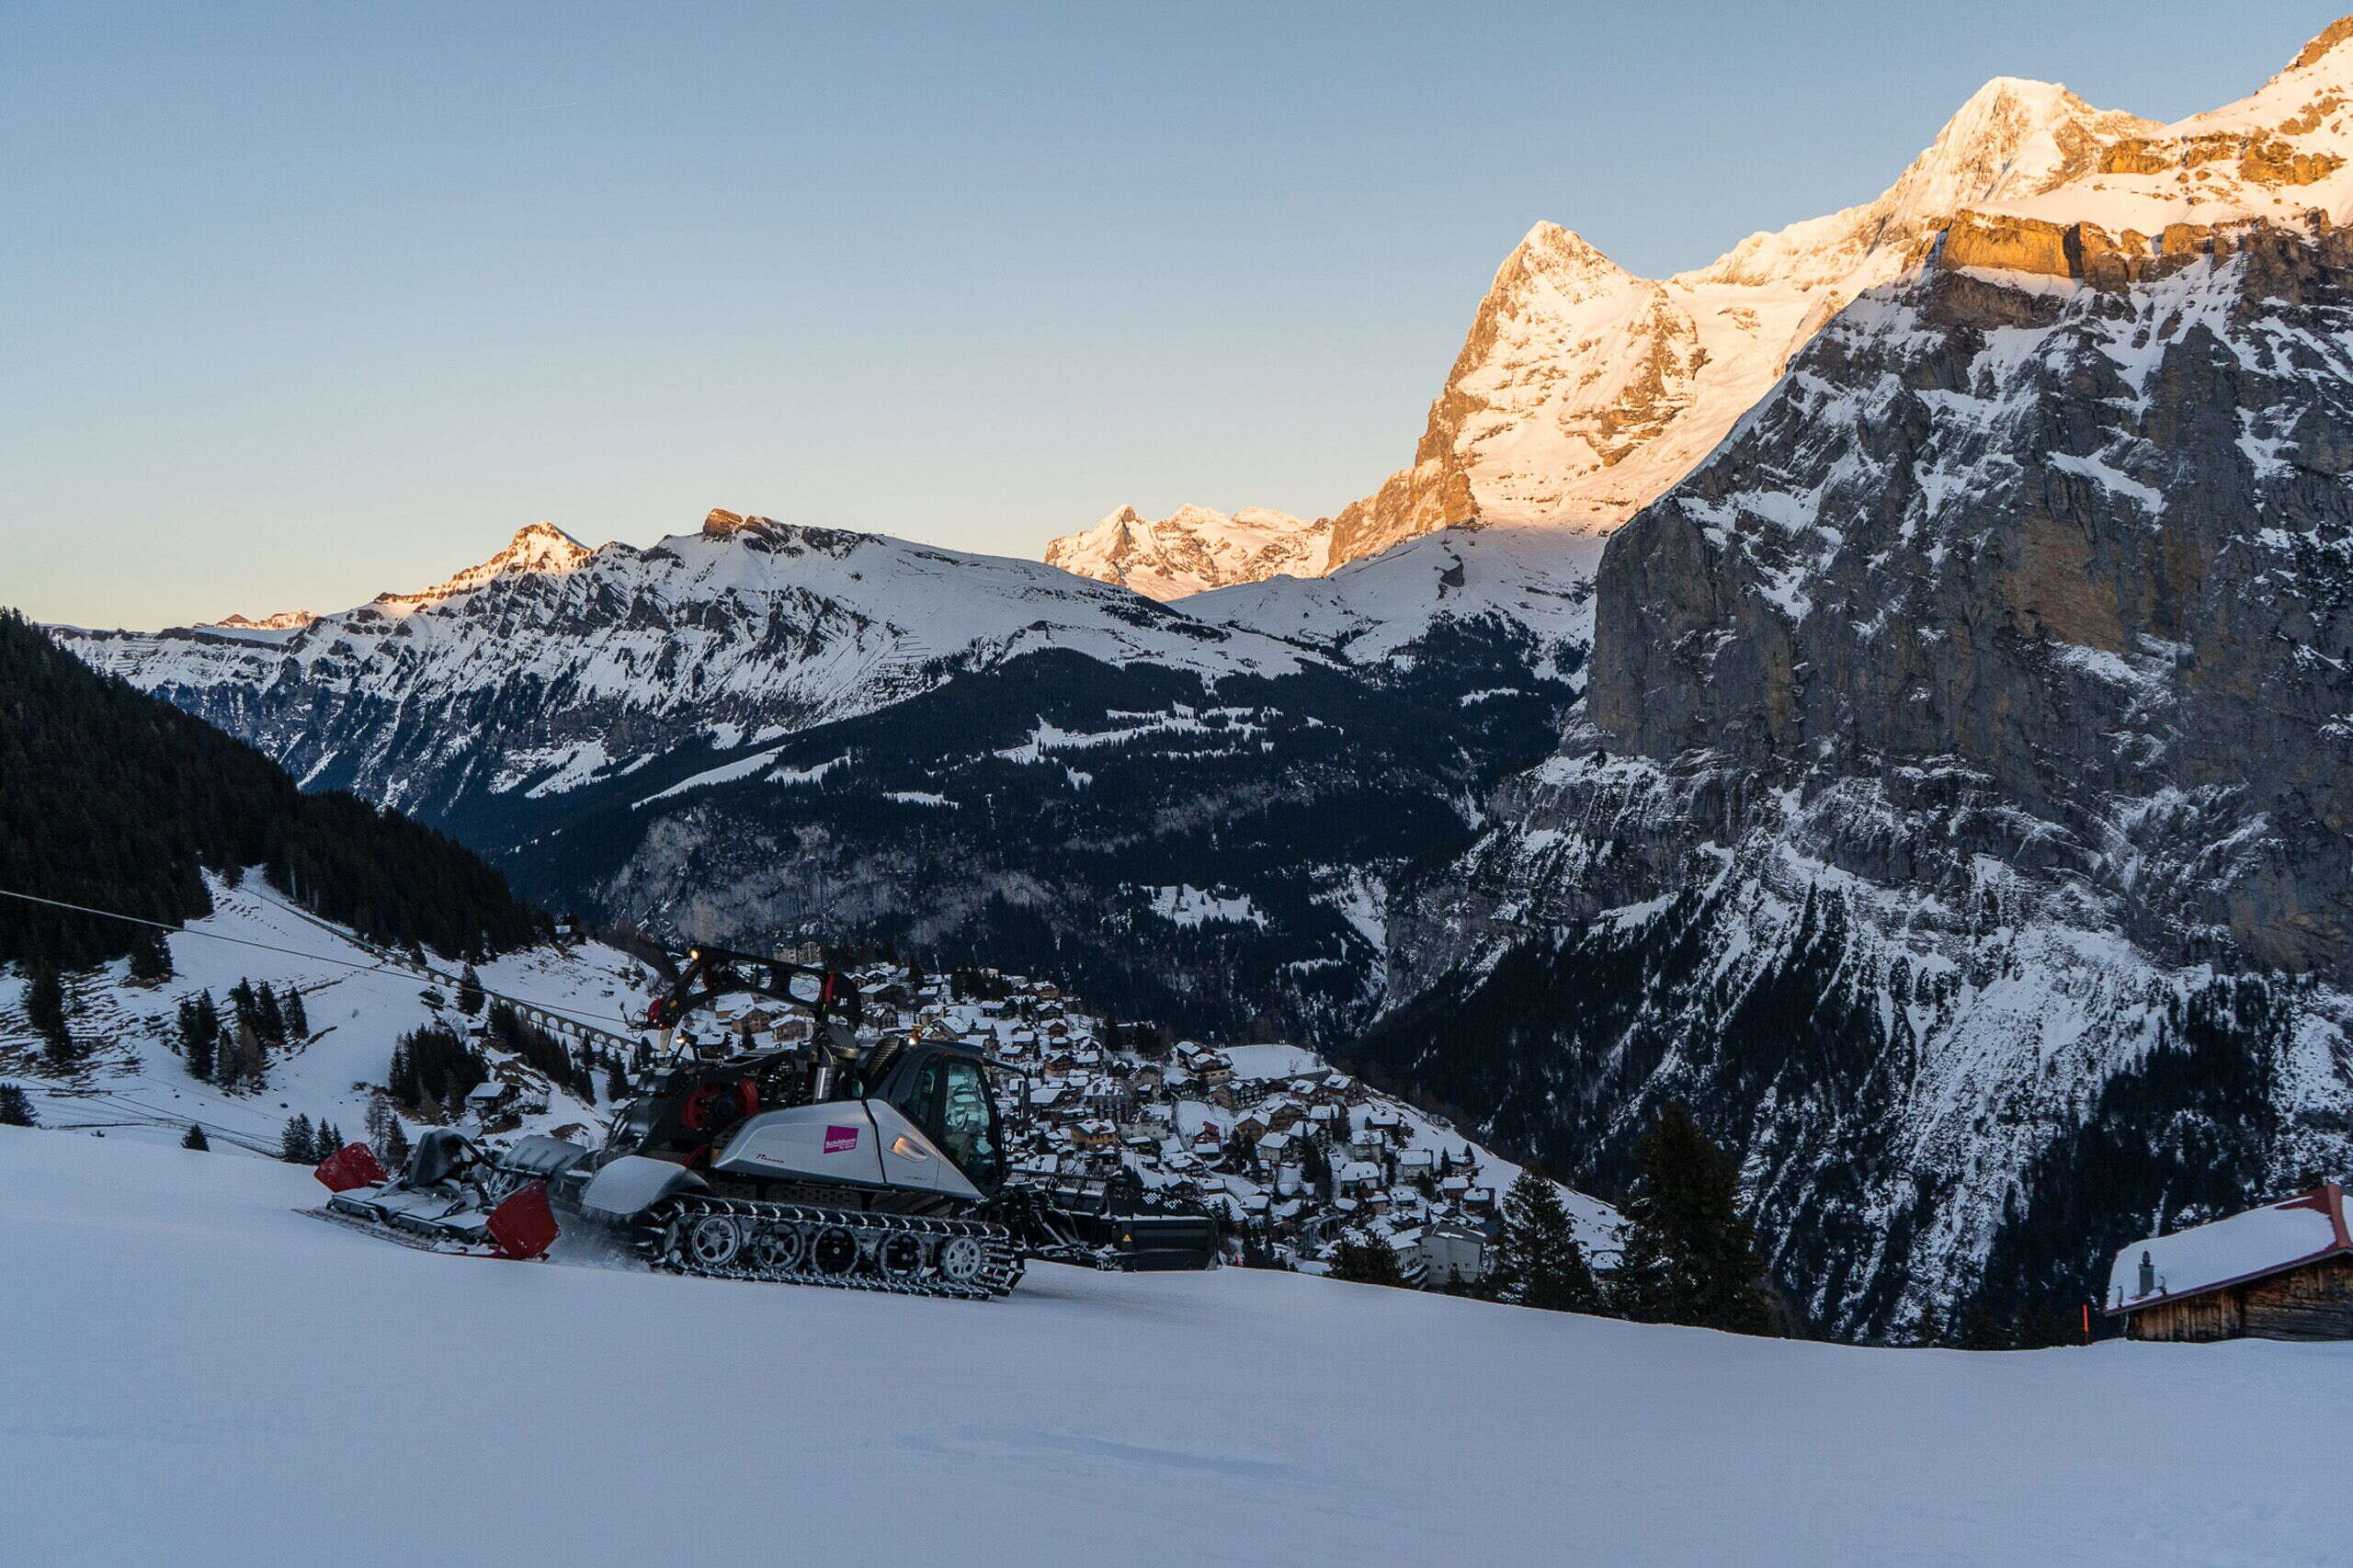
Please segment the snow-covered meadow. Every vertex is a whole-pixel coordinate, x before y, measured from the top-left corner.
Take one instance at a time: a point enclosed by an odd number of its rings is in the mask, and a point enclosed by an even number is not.
[[[636,1562],[1049,1564],[1592,1563],[2320,1563],[2344,1561],[2344,1412],[2353,1392],[2353,1346],[2126,1346],[2005,1355],[1859,1349],[1631,1325],[1256,1271],[1121,1277],[1039,1266],[1009,1301],[985,1305],[685,1279],[573,1260],[522,1266],[411,1252],[297,1215],[321,1194],[303,1171],[257,1157],[0,1128],[0,1319],[8,1353],[0,1417],[0,1556],[37,1564],[587,1564]]]

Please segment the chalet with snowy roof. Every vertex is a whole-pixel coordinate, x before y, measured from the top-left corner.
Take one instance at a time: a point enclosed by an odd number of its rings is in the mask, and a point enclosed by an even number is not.
[[[2108,1314],[2123,1318],[2129,1338],[2201,1342],[2244,1337],[2297,1340],[2353,1340],[2353,1244],[2343,1187],[2332,1182],[2277,1203],[2124,1247],[2114,1259],[2105,1304]]]

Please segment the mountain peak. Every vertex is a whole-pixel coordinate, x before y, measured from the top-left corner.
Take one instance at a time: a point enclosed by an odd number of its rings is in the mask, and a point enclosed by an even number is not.
[[[541,521],[518,529],[506,548],[485,561],[433,587],[414,594],[381,594],[375,602],[379,607],[404,611],[423,608],[480,586],[509,574],[557,574],[570,572],[592,558],[594,552],[551,522]]]
[[[1601,287],[1631,280],[1631,275],[1574,231],[1546,220],[1532,226],[1498,269],[1492,289],[1505,291],[1537,278]]]
[[[2353,14],[2339,17],[2309,41],[2287,68],[2291,71],[2302,69],[2317,62],[2353,35]]]
[[[756,515],[743,515],[722,508],[714,507],[709,511],[701,526],[700,533],[709,538],[724,538],[771,520]]]

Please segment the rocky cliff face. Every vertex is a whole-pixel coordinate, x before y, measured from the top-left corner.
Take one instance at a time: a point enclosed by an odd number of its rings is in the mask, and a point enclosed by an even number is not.
[[[2353,246],[2329,183],[2249,182],[2245,150],[2288,144],[2265,168],[2309,169],[2345,138],[2345,47],[2313,54],[2250,101],[2131,144],[2197,149],[2220,123],[2239,126],[2240,177],[2211,181],[2196,226],[2169,228],[2179,183],[2157,170],[2143,207],[2119,205],[2118,144],[2067,153],[2072,176],[2040,195],[1961,214],[1898,280],[1864,294],[1815,334],[1772,392],[1695,472],[1612,537],[1602,557],[1586,708],[1558,756],[1506,785],[1476,843],[1392,900],[1392,1016],[1366,1045],[1370,1060],[1608,1187],[1651,1106],[1677,1095],[1741,1149],[1782,1271],[1833,1331],[1900,1336],[1970,1301],[2008,1316],[2065,1310],[2106,1244],[2353,1162]],[[1990,250],[1983,237],[2041,223],[2063,238],[2048,249]],[[2290,190],[2336,203],[2282,215]],[[2087,251],[2088,213],[2116,244]]]

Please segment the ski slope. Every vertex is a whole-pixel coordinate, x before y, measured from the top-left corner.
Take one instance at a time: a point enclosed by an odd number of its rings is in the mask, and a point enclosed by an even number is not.
[[[472,1021],[449,1006],[458,965],[435,959],[430,975],[407,969],[344,928],[309,915],[267,886],[256,869],[233,884],[207,873],[214,912],[167,936],[174,976],[152,988],[131,983],[122,960],[68,976],[73,1030],[88,1052],[69,1079],[51,1075],[22,1007],[23,979],[0,969],[0,1076],[26,1088],[44,1126],[105,1129],[110,1137],[176,1144],[190,1122],[201,1123],[212,1140],[274,1151],[291,1114],[335,1120],[347,1134],[360,1135],[373,1086],[382,1084],[400,1035],[436,1023],[460,1030]],[[177,1006],[207,990],[225,1009],[230,988],[244,978],[301,994],[314,1033],[309,1040],[270,1051],[266,1088],[234,1095],[192,1077],[176,1051]],[[607,1033],[631,1038],[630,1018],[642,1017],[648,996],[636,962],[601,943],[583,942],[525,948],[478,966],[483,985]],[[529,1119],[524,1131],[577,1131],[601,1122],[604,1111],[551,1087],[547,1112]]]
[[[675,1278],[616,1267],[508,1264],[415,1254],[296,1215],[319,1189],[286,1165],[71,1133],[0,1128],[0,1317],[11,1352],[0,1421],[0,1511],[8,1562],[46,1564],[578,1564],[669,1562],[1077,1564],[1648,1563],[2316,1563],[2343,1561],[2343,1412],[2353,1391],[2353,1346],[2128,1346],[2006,1355],[1869,1350],[1629,1325],[1261,1272],[1120,1278],[1040,1266],[1009,1301],[984,1305]]]

